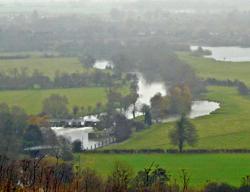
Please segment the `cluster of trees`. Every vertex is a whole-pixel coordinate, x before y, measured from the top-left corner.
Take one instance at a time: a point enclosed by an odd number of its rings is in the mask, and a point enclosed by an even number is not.
[[[69,73],[56,73],[54,78],[52,79],[46,75],[45,75],[37,70],[33,71],[32,75],[28,75],[27,68],[24,68],[20,70],[14,69],[8,73],[0,72],[0,90],[9,89],[25,89],[40,88],[44,89],[57,88],[65,88],[98,86],[109,87],[116,85],[122,85],[126,83],[126,79],[114,74],[109,73],[99,70],[94,70],[90,72],[67,74]]]
[[[124,96],[116,90],[114,89],[110,89],[107,91],[107,95],[106,114],[100,116],[100,120],[101,120],[100,124],[101,128],[113,128],[113,134],[116,138],[118,142],[124,141],[125,140],[129,138],[133,131],[134,130],[138,131],[143,130],[145,126],[144,123],[140,122],[141,121],[136,121],[136,111],[138,110],[136,104],[137,100],[139,96],[137,93],[138,87],[138,80],[136,75],[132,74],[128,74],[126,78],[131,80],[130,90],[129,94]],[[133,118],[132,119],[128,119],[127,117],[128,113],[132,113]]]
[[[78,106],[76,105],[72,107],[72,110],[69,110],[68,104],[69,104],[68,98],[65,96],[57,94],[53,94],[43,100],[42,110],[41,114],[44,115],[48,116],[49,118],[60,119],[74,118],[83,117],[89,115],[93,115],[95,114],[100,115],[100,113],[104,111],[104,107],[105,107],[102,103],[98,102],[97,101],[96,106],[87,106],[89,107],[82,106]]]
[[[237,80],[220,80],[213,78],[207,78],[209,79],[205,79],[207,80],[205,81],[207,85],[225,86],[232,87],[236,87],[239,93],[240,94],[244,96],[244,95],[248,95],[249,93],[249,89],[245,83],[241,81]]]
[[[46,115],[51,118],[65,118],[69,115],[68,108],[68,101],[67,97],[56,94],[54,94],[48,97],[49,98],[44,99],[43,103],[43,107],[42,112]]]
[[[212,52],[210,50],[204,49],[203,48],[199,46],[197,49],[197,50],[192,51],[192,55],[197,56],[205,56],[212,55]]]
[[[135,118],[136,106],[136,102],[139,96],[136,91],[131,90],[129,94],[124,96],[120,93],[114,89],[109,89],[107,92],[107,100],[108,98],[107,106],[107,110],[110,112],[114,111],[117,109],[119,109],[121,113],[126,113],[128,109],[132,106],[133,107],[132,112],[133,118]]]
[[[159,40],[152,39],[148,39],[135,45],[128,45],[124,48],[111,59],[114,65],[114,70],[122,72],[134,71],[138,71],[142,73],[147,81],[163,81],[167,86],[172,85],[184,84],[188,86],[193,96],[199,96],[200,93],[205,90],[203,82],[198,78],[192,68],[188,65],[182,61],[181,61],[168,44],[167,42],[159,42]]]
[[[0,154],[6,156],[11,159],[16,159],[25,154],[26,152],[28,155],[32,154],[28,152],[30,150],[24,151],[24,149],[28,149],[33,147],[42,146],[51,146],[53,149],[49,154],[56,156],[65,160],[72,160],[73,156],[71,152],[71,145],[69,141],[62,137],[57,137],[53,131],[49,128],[47,118],[42,116],[35,117],[29,117],[21,108],[17,107],[10,107],[6,104],[0,104]]]
[[[129,138],[133,132],[134,131],[140,131],[144,129],[145,129],[145,124],[142,122],[132,119],[127,119],[123,114],[119,113],[117,113],[117,114],[113,116],[114,127],[114,131],[113,135],[116,137],[117,141],[117,142],[121,142]]]
[[[71,191],[94,192],[127,192],[131,191],[164,192],[196,192],[200,191],[209,192],[248,192],[250,188],[250,181],[249,177],[244,177],[241,185],[239,188],[223,183],[212,182],[207,184],[202,188],[195,188],[190,186],[190,175],[184,170],[182,170],[180,176],[181,182],[177,183],[175,179],[171,177],[168,171],[153,163],[149,166],[135,173],[131,167],[121,162],[116,162],[109,176],[105,179],[99,175],[95,171],[88,168],[80,169],[80,166],[76,165],[76,170],[69,164],[42,157],[35,159],[12,161],[3,156],[0,156],[0,191],[40,191],[67,192]]]
[[[100,116],[100,122],[98,127],[96,128],[102,129],[106,128],[110,128],[113,130],[111,135],[115,137],[117,142],[121,142],[129,138],[133,132],[134,131],[140,131],[144,129],[145,129],[145,124],[142,122],[135,119],[128,119],[125,114],[116,110],[112,110],[114,111],[108,111],[108,113]]]
[[[152,97],[150,102],[151,102],[150,110],[154,121],[158,122],[162,119],[163,119],[168,115],[176,115],[187,114],[189,113],[191,109],[192,99],[192,95],[190,90],[188,86],[184,85],[175,85],[177,86],[173,86],[169,89],[169,93],[167,96],[163,96],[159,93]]]
[[[93,68],[94,64],[95,64],[96,60],[93,56],[89,55],[84,55],[86,56],[81,56],[79,59],[82,65],[83,65],[87,68]]]
[[[126,118],[127,117],[122,114],[118,113],[113,116],[114,133],[114,135],[119,143],[129,138],[132,133],[132,125],[131,121]]]

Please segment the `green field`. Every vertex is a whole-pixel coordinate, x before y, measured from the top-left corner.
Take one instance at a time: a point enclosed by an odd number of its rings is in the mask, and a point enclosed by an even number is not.
[[[240,149],[238,148],[250,149],[250,105],[250,99],[247,97],[240,96],[235,88],[218,87],[214,86],[215,87],[209,87],[205,98],[215,101],[219,101],[221,105],[221,109],[208,116],[203,117],[193,120],[198,132],[199,138],[198,144],[193,148],[206,149]],[[162,124],[156,125],[144,131],[140,132],[134,133],[131,138],[120,144],[114,145],[107,147],[109,149],[156,149],[160,148],[165,149],[174,148],[169,141],[168,134],[169,130],[173,128],[173,123]]]
[[[186,169],[191,177],[191,185],[202,186],[208,181],[215,181],[226,182],[235,185],[240,185],[242,177],[250,174],[250,154],[210,154],[198,155],[164,154],[133,154],[135,155],[129,154],[116,155],[114,154],[82,154],[80,159],[81,167],[89,167],[95,169],[99,173],[104,176],[106,176],[110,173],[115,162],[118,161],[124,162],[133,168],[135,174],[137,171],[149,166],[154,162],[167,170],[174,180],[175,179],[180,180],[180,174],[182,169]],[[75,165],[77,165],[79,161],[79,155],[75,155]]]
[[[233,80],[237,79],[242,81],[246,83],[249,87],[250,85],[250,62],[234,62],[216,61],[213,59],[192,56],[188,53],[178,53],[179,58],[191,65],[199,76],[203,78],[215,78],[219,80],[229,80],[227,79]]]
[[[42,103],[44,99],[48,97],[52,94],[56,94],[63,95],[67,97],[69,102],[69,107],[71,110],[74,105],[87,107],[90,106],[94,107],[95,106],[97,102],[105,103],[106,101],[106,93],[105,88],[74,88],[70,89],[62,89],[40,90],[32,90],[10,91],[0,91],[0,103],[4,102],[10,105],[16,105],[22,107],[27,113],[32,114],[36,114],[42,111]]]
[[[0,60],[0,65],[1,71],[3,71],[7,73],[9,73],[15,69],[19,69],[25,68],[27,69],[27,73],[30,74],[35,70],[37,70],[42,73],[51,77],[53,77],[54,76],[56,72],[63,72],[67,73],[82,72],[86,70],[80,63],[78,59],[73,57],[63,57],[47,58],[39,57],[41,56],[35,54],[31,57],[26,59],[20,59],[4,60]]]

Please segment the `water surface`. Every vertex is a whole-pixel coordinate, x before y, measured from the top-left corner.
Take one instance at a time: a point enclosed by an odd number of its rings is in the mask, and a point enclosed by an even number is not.
[[[212,53],[212,55],[206,56],[204,57],[208,58],[212,58],[218,61],[222,61],[241,62],[245,62],[250,61],[250,48],[234,47],[212,47],[202,46],[203,49],[210,50]],[[190,48],[192,52],[193,51],[198,49],[198,46],[191,46]]]

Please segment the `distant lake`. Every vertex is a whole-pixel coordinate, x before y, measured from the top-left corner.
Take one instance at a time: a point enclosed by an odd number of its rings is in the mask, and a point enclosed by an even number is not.
[[[203,49],[210,50],[212,53],[212,55],[206,56],[204,57],[208,58],[212,58],[218,61],[224,61],[239,62],[243,62],[250,61],[250,48],[234,47],[210,47],[202,46]],[[198,49],[198,46],[191,46],[190,48],[192,52],[193,51]]]

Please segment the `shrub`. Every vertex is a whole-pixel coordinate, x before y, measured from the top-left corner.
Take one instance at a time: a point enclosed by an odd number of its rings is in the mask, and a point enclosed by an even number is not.
[[[72,144],[72,150],[74,153],[78,153],[82,151],[82,142],[79,140],[75,140]]]
[[[236,188],[230,185],[223,183],[217,183],[213,182],[215,183],[210,183],[205,187],[204,192],[236,192],[237,190]]]

